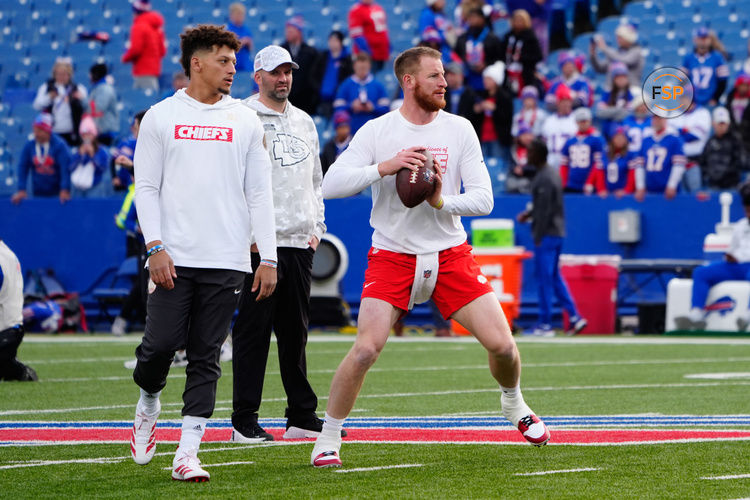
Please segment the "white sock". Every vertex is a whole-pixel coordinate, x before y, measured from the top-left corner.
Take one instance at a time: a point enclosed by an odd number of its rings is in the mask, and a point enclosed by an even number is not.
[[[332,417],[326,412],[324,417],[324,421],[321,433],[321,437],[329,438],[337,440],[337,441],[341,439],[341,432],[345,419],[337,419]]]
[[[500,388],[502,392],[503,399],[510,401],[508,402],[517,401],[523,401],[523,397],[521,393],[520,387],[520,383],[512,388],[505,387],[501,385]]]
[[[188,416],[184,416],[181,431],[181,435],[177,452],[175,457],[178,457],[182,454],[187,452],[192,449],[198,450],[205,430],[208,419],[204,417]]]
[[[142,389],[140,389],[140,398],[138,402],[138,406],[145,414],[152,415],[160,411],[160,406],[159,399],[161,391],[154,393],[149,393]]]
[[[702,308],[694,307],[689,310],[688,317],[689,317],[691,321],[696,322],[704,319],[704,312]]]

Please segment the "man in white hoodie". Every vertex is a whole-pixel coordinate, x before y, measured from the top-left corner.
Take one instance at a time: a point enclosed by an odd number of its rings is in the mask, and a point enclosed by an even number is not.
[[[273,44],[258,51],[254,63],[254,78],[260,92],[245,100],[245,104],[256,112],[263,125],[266,143],[272,166],[272,181],[274,198],[279,280],[274,294],[267,300],[257,301],[257,292],[250,289],[248,280],[241,298],[238,316],[232,331],[234,387],[231,442],[259,442],[274,439],[257,423],[272,328],[277,338],[280,370],[288,404],[285,414],[287,421],[284,437],[293,439],[318,436],[323,424],[316,414],[317,397],[307,378],[305,349],[308,331],[313,254],[325,229],[323,199],[321,185],[323,177],[319,154],[319,141],[315,124],[309,115],[288,101],[292,86],[292,69],[299,69],[287,50]],[[257,247],[253,244],[251,256],[253,270],[262,263]]]
[[[175,351],[185,347],[188,361],[182,411],[183,419],[181,437],[173,462],[172,479],[199,482],[210,480],[196,455],[208,420],[214,409],[217,381],[220,375],[220,348],[226,336],[247,272],[251,271],[249,246],[252,229],[263,263],[256,271],[252,285],[260,301],[273,293],[276,281],[276,247],[270,164],[263,142],[263,130],[257,114],[229,95],[235,71],[235,52],[241,47],[235,35],[218,26],[202,25],[181,34],[182,66],[190,79],[188,87],[150,108],[142,120],[134,158],[136,207],[146,246],[152,285],[147,304],[147,321],[143,340],[136,350],[137,361],[133,377],[140,390],[131,442],[133,461],[145,466],[154,456],[156,423],[160,410],[159,400]]]
[[[357,339],[333,376],[323,427],[311,453],[311,464],[316,467],[340,467],[341,430],[345,419],[351,411],[368,371],[386,344],[392,324],[415,304],[432,298],[444,318],[453,318],[469,330],[487,350],[491,375],[498,383],[503,415],[516,426],[526,440],[537,446],[545,445],[550,438],[548,429],[526,404],[520,390],[520,356],[497,297],[473,257],[460,216],[488,215],[492,210],[493,200],[489,175],[483,159],[477,135],[467,119],[444,112],[446,83],[440,52],[427,47],[416,47],[403,52],[394,63],[395,74],[404,92],[402,107],[366,123],[355,135],[347,149],[328,170],[323,182],[325,198],[339,198],[353,195],[371,185],[373,204],[370,221],[374,229],[359,311]],[[421,149],[429,149],[435,161],[435,190],[423,203],[407,209],[397,196],[395,174],[404,167],[414,171],[427,160]]]

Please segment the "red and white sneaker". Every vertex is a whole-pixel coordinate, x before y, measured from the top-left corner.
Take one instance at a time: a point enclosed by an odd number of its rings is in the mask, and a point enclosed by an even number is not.
[[[314,447],[311,454],[311,464],[316,468],[339,467],[343,464],[339,456],[339,452],[341,445],[341,441],[319,436],[315,443]]]
[[[342,467],[342,462],[337,451],[329,450],[330,451],[325,451],[319,454],[312,459],[312,465],[317,468]]]
[[[155,414],[151,415],[147,414],[137,407],[136,410],[135,419],[130,442],[132,459],[139,465],[145,465],[149,463],[153,457],[155,452],[156,446],[155,432],[157,420],[160,412],[160,405]]]
[[[518,421],[517,428],[528,442],[538,447],[544,446],[549,441],[551,437],[550,433],[543,421],[534,414],[530,413]]]
[[[173,462],[172,477],[173,480],[192,482],[208,482],[210,479],[210,474],[201,467],[201,463],[197,456],[197,450],[193,449],[185,453],[181,453],[175,457]]]

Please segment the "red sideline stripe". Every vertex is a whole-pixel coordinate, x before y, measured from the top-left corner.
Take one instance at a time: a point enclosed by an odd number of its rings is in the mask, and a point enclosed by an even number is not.
[[[664,442],[689,439],[699,439],[706,440],[719,439],[724,440],[738,438],[750,439],[750,431],[661,430],[613,429],[578,430],[562,429],[558,430],[552,429],[552,441],[557,444],[582,444],[644,442]],[[518,431],[509,429],[498,430],[476,429],[439,429],[347,428],[349,434],[345,441],[434,442],[516,443],[525,441]],[[70,429],[0,429],[0,441],[25,442],[54,441],[114,441],[129,442],[131,435],[131,429],[72,428]],[[208,428],[204,436],[203,442],[220,442],[229,440],[231,430]],[[180,429],[156,429],[157,442],[178,442],[180,435]],[[276,440],[281,440],[284,431],[280,429],[269,430]]]

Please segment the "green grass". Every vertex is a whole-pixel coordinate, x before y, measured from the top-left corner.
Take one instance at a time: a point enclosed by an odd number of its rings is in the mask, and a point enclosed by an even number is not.
[[[750,479],[710,481],[703,476],[750,474],[750,441],[619,446],[546,446],[426,444],[343,444],[344,469],[420,463],[422,467],[346,473],[312,469],[308,464],[312,443],[284,446],[242,446],[219,443],[204,443],[200,456],[204,463],[254,462],[208,468],[213,480],[205,484],[179,484],[168,479],[174,444],[161,444],[152,463],[142,468],[131,462],[127,445],[0,446],[0,467],[37,461],[59,460],[67,463],[0,469],[0,498],[173,498],[177,496],[224,498],[730,498],[750,497]],[[690,415],[750,415],[750,378],[726,380],[689,379],[688,373],[750,372],[750,342],[735,344],[643,344],[636,338],[624,343],[562,343],[518,341],[524,364],[522,383],[527,402],[540,416],[641,414]],[[33,366],[40,376],[40,383],[0,383],[0,421],[62,421],[131,420],[138,391],[122,361],[131,359],[138,340],[65,342],[33,338],[24,343],[18,357]],[[498,414],[500,397],[486,367],[486,354],[476,342],[390,342],[367,378],[353,417]],[[319,396],[321,415],[333,372],[352,342],[348,336],[340,342],[311,342],[307,348],[310,379]],[[260,417],[282,417],[285,405],[275,350],[272,344]],[[162,397],[164,419],[179,419],[185,369],[173,369]],[[231,411],[231,364],[225,363],[219,385],[215,418],[229,418]],[[514,476],[518,473],[583,468],[599,470],[542,476]],[[122,459],[108,463],[69,463],[94,458]]]

